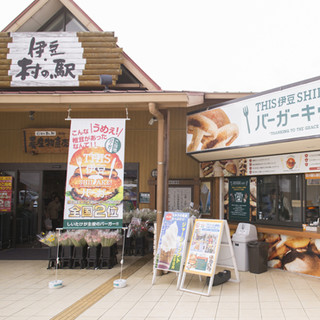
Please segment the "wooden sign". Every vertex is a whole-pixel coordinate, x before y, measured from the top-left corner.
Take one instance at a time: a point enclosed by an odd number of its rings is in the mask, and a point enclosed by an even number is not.
[[[25,152],[34,154],[55,153],[68,153],[69,142],[70,128],[41,128],[39,129],[27,129],[23,130],[24,142]]]
[[[103,87],[100,83],[100,75],[112,75],[112,84],[115,85],[119,75],[121,74],[121,63],[123,62],[121,56],[122,49],[118,48],[116,44],[117,40],[112,32],[20,32],[9,33],[1,32],[0,37],[0,88],[17,87]]]

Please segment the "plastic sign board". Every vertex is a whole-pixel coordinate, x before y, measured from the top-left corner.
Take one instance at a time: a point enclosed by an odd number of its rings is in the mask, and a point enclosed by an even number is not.
[[[73,119],[71,123],[68,160],[64,214],[64,222],[63,227],[66,229],[87,229],[122,228],[123,208],[124,156],[125,138],[125,119]]]
[[[184,261],[185,252],[186,244],[188,240],[189,228],[189,212],[165,212],[162,223],[158,246],[156,255],[154,261],[155,259],[154,269],[156,269],[173,272],[181,272]],[[154,271],[153,284],[155,279],[155,273]]]
[[[185,243],[186,243],[186,237],[188,225],[189,213],[181,212],[165,212],[162,224],[160,235],[158,248],[155,261],[155,268],[163,270],[170,271],[179,272],[181,264],[182,255]]]
[[[13,188],[12,176],[0,176],[0,212],[9,212],[13,209],[11,209],[12,197],[12,186]]]
[[[180,290],[207,296],[210,294],[215,274],[216,267],[218,263],[219,254],[222,247],[228,251],[226,254],[232,259],[232,265],[231,267],[235,272],[236,279],[230,279],[230,281],[239,282],[239,275],[231,241],[230,233],[227,221],[223,220],[196,219],[194,225],[184,269],[180,286]],[[185,280],[187,274],[209,277],[210,279],[207,292],[188,289],[184,287]]]
[[[201,275],[206,276],[212,276],[214,271],[214,267],[217,259],[217,254],[219,251],[222,234],[223,226],[223,220],[213,220],[197,219],[194,224],[192,236],[189,249],[186,260],[186,264],[183,270],[187,273],[192,273]]]
[[[281,142],[299,139],[307,139],[319,136],[320,94],[320,78],[317,77],[264,92],[228,102],[217,106],[212,106],[203,111],[191,113],[187,116],[187,132],[186,136],[188,153],[198,153],[218,150],[236,147],[248,147],[256,145]]]

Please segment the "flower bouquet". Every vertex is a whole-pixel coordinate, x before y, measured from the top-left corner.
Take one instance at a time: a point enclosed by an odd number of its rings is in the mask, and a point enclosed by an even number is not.
[[[118,230],[110,231],[112,230],[108,229],[106,230],[99,230],[99,232],[98,233],[101,240],[101,243],[102,247],[110,247],[116,243],[121,239],[121,235],[119,234]]]
[[[153,210],[148,208],[145,208],[141,209],[137,209],[132,212],[132,216],[146,222],[147,221],[150,223],[152,223],[156,221],[156,210]]]
[[[128,234],[130,237],[139,238],[144,237],[148,232],[148,224],[145,222],[138,219],[132,219],[132,220],[129,226]]]
[[[45,234],[46,233],[40,233],[42,234],[38,235],[38,240],[42,243],[50,247],[56,247],[58,244],[58,234],[55,232],[49,231],[49,232]]]
[[[95,229],[93,230],[88,230],[85,235],[84,238],[89,247],[95,247],[100,245],[101,243],[101,238],[99,232],[100,231]]]
[[[70,236],[72,244],[76,247],[83,247],[87,245],[87,243],[85,239],[85,237],[88,232],[88,230],[74,230],[70,232]]]
[[[59,244],[61,244],[63,246],[71,246],[73,244],[72,241],[72,233],[71,231],[67,231],[62,233],[61,232]]]

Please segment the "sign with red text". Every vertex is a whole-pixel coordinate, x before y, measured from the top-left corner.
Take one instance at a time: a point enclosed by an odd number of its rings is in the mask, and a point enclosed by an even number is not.
[[[68,164],[64,213],[64,222],[63,227],[67,229],[122,228],[123,206],[124,155],[125,141],[125,119],[73,119],[71,123],[69,145]]]
[[[11,211],[12,189],[12,177],[10,176],[0,176],[0,212],[9,212]]]

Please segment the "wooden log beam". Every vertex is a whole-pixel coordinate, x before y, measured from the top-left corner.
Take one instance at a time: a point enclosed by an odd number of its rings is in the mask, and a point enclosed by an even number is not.
[[[83,54],[83,58],[89,59],[92,58],[96,59],[100,58],[109,59],[116,59],[121,58],[122,60],[120,52],[118,53],[110,53],[106,52],[105,54],[104,52],[98,53],[100,52],[94,53],[90,53],[84,52]],[[1,52],[0,54],[1,56]]]
[[[98,37],[109,36],[113,37],[114,36],[114,32],[77,32],[77,36],[80,37]]]
[[[116,47],[112,48],[100,48],[86,47],[82,49],[84,49],[84,53],[117,53],[121,53],[123,50],[124,49]]]
[[[118,38],[116,37],[78,37],[79,41],[83,43],[90,42],[117,42],[118,40]]]
[[[93,69],[100,70],[100,73],[102,69],[119,69],[119,64],[86,64],[85,67],[85,69]]]
[[[114,42],[83,42],[81,44],[83,48],[91,47],[96,48],[112,48],[116,46],[116,43]],[[1,46],[1,42],[0,44]]]
[[[119,65],[123,63],[124,61],[124,59],[123,58],[117,59],[95,59],[89,58],[86,60],[86,64],[88,65],[95,64],[119,64]]]
[[[120,75],[122,74],[122,70],[120,69],[102,69],[104,70],[98,69],[86,69],[84,70],[83,71],[83,75],[92,75],[103,74],[116,75]]]

